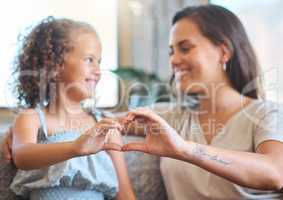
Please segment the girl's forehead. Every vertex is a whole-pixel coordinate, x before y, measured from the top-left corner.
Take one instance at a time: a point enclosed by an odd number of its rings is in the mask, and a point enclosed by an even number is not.
[[[95,32],[78,31],[74,31],[70,36],[70,42],[71,42],[73,47],[84,48],[93,48],[101,50],[101,44],[100,40],[98,36]]]

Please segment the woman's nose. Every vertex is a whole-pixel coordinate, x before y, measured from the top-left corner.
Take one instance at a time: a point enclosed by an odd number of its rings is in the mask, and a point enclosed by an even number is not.
[[[170,58],[170,63],[172,67],[172,68],[176,68],[181,64],[182,60],[180,54],[176,53],[175,53],[171,55]]]

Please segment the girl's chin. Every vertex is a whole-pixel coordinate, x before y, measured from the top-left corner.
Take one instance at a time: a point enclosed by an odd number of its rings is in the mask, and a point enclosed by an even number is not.
[[[94,98],[94,94],[89,93],[91,92],[81,91],[73,91],[72,94],[68,94],[71,95],[68,97],[74,101],[78,102],[78,103],[87,99],[89,99]]]

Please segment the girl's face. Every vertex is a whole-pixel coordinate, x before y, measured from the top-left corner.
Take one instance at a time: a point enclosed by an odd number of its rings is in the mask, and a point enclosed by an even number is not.
[[[75,101],[80,101],[84,99],[89,98],[93,96],[96,85],[100,78],[100,70],[99,66],[101,59],[101,45],[99,39],[95,33],[76,31],[71,36],[71,40],[73,48],[67,55],[64,62],[63,66],[63,70],[60,76],[61,79],[64,83],[65,91],[68,97]]]
[[[225,72],[223,69],[223,63],[227,61],[222,59],[225,59],[224,47],[213,44],[209,39],[202,35],[197,25],[192,21],[190,19],[184,18],[175,23],[171,29],[169,42],[170,54],[170,62],[175,78],[177,86],[182,92],[189,93],[206,93],[207,89],[211,86],[217,86],[217,84],[227,80]]]

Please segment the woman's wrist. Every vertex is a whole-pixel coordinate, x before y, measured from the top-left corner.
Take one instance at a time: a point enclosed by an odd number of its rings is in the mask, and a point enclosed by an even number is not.
[[[180,160],[192,162],[194,157],[193,152],[193,148],[196,143],[190,141],[186,141],[184,140],[178,147],[176,150],[176,158]]]

